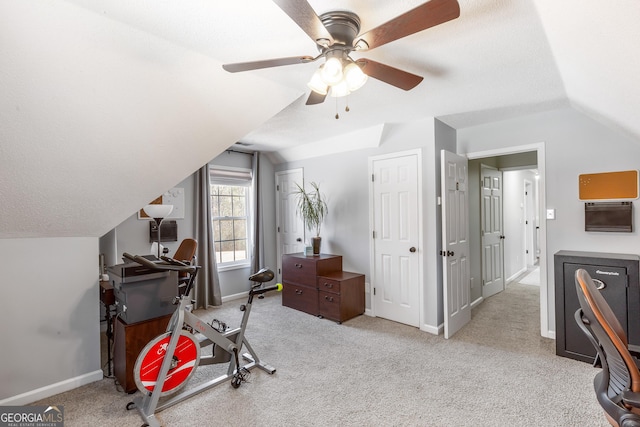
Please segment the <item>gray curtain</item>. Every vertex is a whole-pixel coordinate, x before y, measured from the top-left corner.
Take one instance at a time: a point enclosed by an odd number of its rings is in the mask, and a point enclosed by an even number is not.
[[[265,267],[264,262],[264,241],[263,236],[264,230],[263,221],[263,212],[262,189],[260,183],[260,156],[259,152],[253,152],[252,173],[252,196],[254,209],[253,236],[252,268],[251,269],[253,273],[257,272],[260,268]]]
[[[211,204],[210,189],[209,168],[208,164],[200,169],[196,175],[195,196],[195,237],[198,242],[197,253],[197,263],[201,266],[200,270],[197,274],[195,288],[193,297],[196,302],[194,308],[206,308],[210,306],[218,306],[222,304],[222,300],[215,254],[215,247],[213,241],[213,229],[211,217]]]

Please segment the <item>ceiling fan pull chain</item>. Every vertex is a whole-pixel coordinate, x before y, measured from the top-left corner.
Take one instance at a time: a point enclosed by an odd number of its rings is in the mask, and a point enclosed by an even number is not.
[[[339,119],[338,108],[338,97],[335,98],[336,104],[336,113],[335,118],[336,120]]]
[[[346,98],[346,102],[345,111],[348,112],[350,111],[349,104],[348,106],[349,100],[349,95],[347,95]]]

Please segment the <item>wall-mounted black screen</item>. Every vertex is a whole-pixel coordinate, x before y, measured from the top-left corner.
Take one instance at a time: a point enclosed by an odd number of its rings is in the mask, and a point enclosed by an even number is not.
[[[166,220],[161,223],[161,242],[173,242],[177,241],[177,225],[176,221],[172,220]],[[150,227],[150,243],[157,242],[157,226],[155,221],[149,221]]]
[[[633,206],[632,202],[596,202],[592,203],[585,203],[585,231],[616,232],[632,232],[633,228]]]

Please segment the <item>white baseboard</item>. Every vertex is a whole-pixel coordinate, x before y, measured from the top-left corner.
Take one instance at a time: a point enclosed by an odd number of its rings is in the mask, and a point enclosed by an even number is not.
[[[247,298],[249,294],[249,292],[247,291],[239,293],[222,297],[222,301],[223,303],[234,300]]]
[[[527,271],[527,268],[525,267],[518,271],[508,278],[506,280],[505,284],[510,282],[514,280],[519,276],[523,274]]]
[[[484,301],[482,296],[472,302],[471,305],[471,309],[475,308],[477,306]]]
[[[102,379],[104,375],[103,370],[98,370],[83,375],[43,387],[8,398],[0,400],[0,406],[15,406],[26,405],[36,401],[44,399],[82,386]]]
[[[443,326],[442,324],[438,326],[434,326],[426,324],[423,324],[420,329],[421,330],[430,333],[434,335],[440,335],[443,331]]]

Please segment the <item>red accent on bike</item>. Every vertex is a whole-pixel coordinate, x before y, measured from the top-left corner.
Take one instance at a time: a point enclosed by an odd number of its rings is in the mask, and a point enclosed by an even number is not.
[[[187,380],[196,366],[196,361],[198,357],[196,343],[190,337],[180,334],[174,354],[174,359],[177,359],[175,367],[169,369],[165,381],[163,385],[162,392],[168,392],[181,386],[183,382]],[[146,389],[153,392],[161,367],[166,355],[166,350],[172,335],[169,335],[151,347],[144,357],[140,366],[140,380]]]

